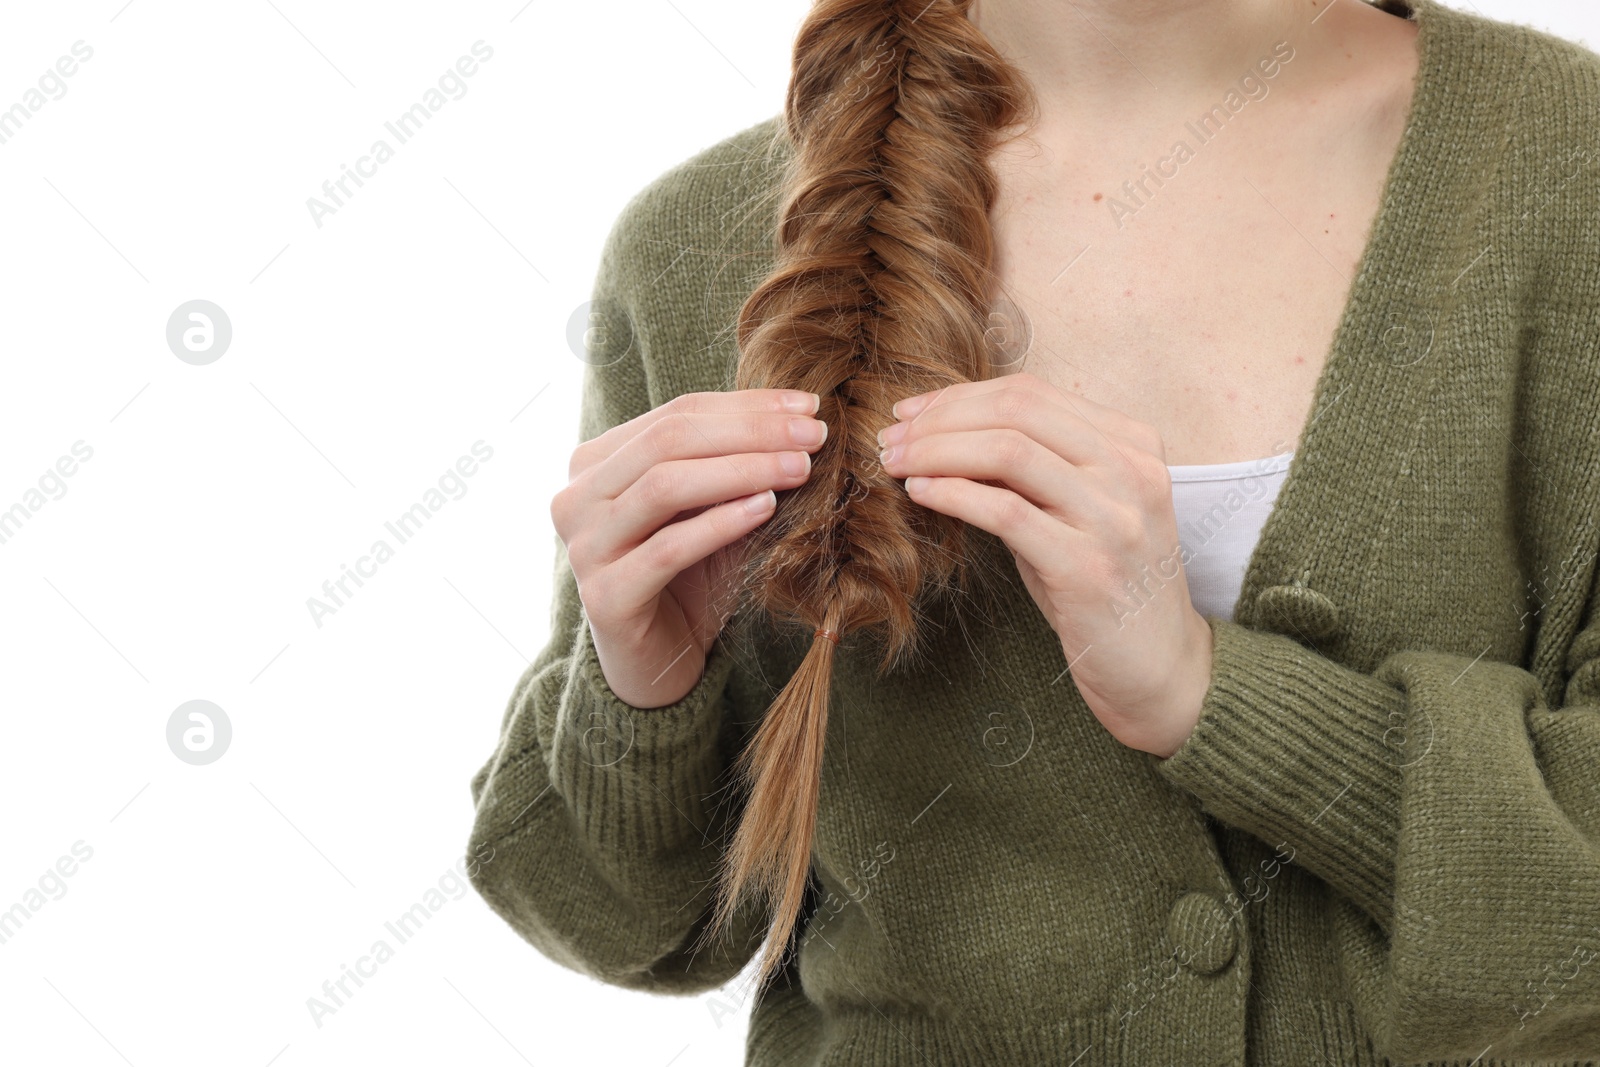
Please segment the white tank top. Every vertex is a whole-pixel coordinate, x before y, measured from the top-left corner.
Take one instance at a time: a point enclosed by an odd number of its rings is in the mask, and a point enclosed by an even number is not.
[[[1247,565],[1267,517],[1272,510],[1293,455],[1293,450],[1275,456],[1221,464],[1168,465],[1180,543],[1184,549],[1185,573],[1194,609],[1204,616],[1217,616],[1231,621]]]

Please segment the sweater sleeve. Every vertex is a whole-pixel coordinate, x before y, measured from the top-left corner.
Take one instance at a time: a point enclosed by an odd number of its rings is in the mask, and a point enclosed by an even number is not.
[[[1333,920],[1353,1002],[1381,1054],[1402,1062],[1511,1057],[1592,1058],[1600,1049],[1600,622],[1592,592],[1563,663],[1563,703],[1551,707],[1536,676],[1518,666],[1434,651],[1402,650],[1389,655],[1369,674],[1336,663],[1288,636],[1213,617],[1212,678],[1195,731],[1171,757],[1156,762],[1159,775],[1197,796],[1204,810],[1286,852],[1343,898]]]
[[[551,960],[612,985],[667,994],[690,994],[716,988],[735,976],[759,946],[766,923],[749,908],[738,913],[725,938],[693,953],[709,915],[716,865],[736,813],[732,792],[718,789],[738,740],[729,719],[727,685],[735,663],[722,636],[711,646],[700,682],[675,704],[644,710],[627,705],[612,691],[603,675],[564,544],[557,537],[549,641],[522,673],[505,708],[496,749],[470,782],[475,811],[468,848],[470,880],[482,897],[515,931]],[[594,292],[580,421],[584,441],[651,409],[645,362],[656,357],[639,342],[627,244],[643,202],[637,198],[620,217],[607,242]]]

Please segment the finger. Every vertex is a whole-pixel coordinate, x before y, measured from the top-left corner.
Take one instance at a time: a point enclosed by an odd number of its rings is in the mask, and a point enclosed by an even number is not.
[[[882,460],[886,472],[899,479],[914,476],[960,477],[977,482],[998,482],[1058,520],[1084,531],[1101,528],[1112,508],[1103,485],[1053,451],[1016,429],[1000,428],[930,434],[893,445]]]
[[[584,495],[600,500],[616,500],[656,465],[678,460],[731,457],[746,453],[765,453],[792,450],[815,451],[827,434],[825,424],[811,416],[772,411],[703,412],[688,408],[666,412],[574,480],[585,479]],[[740,495],[769,487],[752,481],[739,490]]]
[[[1119,409],[1098,403],[1080,394],[1062,389],[1030,372],[1025,371],[995,376],[981,381],[962,383],[902,399],[895,404],[897,417],[911,418],[917,413],[914,409],[919,403],[925,406],[950,399],[980,395],[1008,387],[1024,386],[1043,393],[1053,393],[1072,400],[1082,411],[1083,417],[1102,425],[1116,425],[1119,420],[1129,417]]]
[[[611,455],[665,417],[676,414],[704,415],[711,414],[760,413],[811,415],[817,411],[821,401],[817,394],[794,390],[770,389],[749,389],[724,392],[702,392],[683,394],[628,421],[608,429],[599,435],[578,445],[574,451],[569,469],[570,482]]]
[[[632,551],[663,528],[696,517],[712,506],[770,490],[787,490],[803,484],[810,475],[810,454],[791,444],[781,452],[748,452],[656,463],[614,500],[595,502],[599,513],[583,547],[590,559],[603,564]]]
[[[1084,558],[1093,543],[1089,536],[1050,517],[1032,503],[1007,488],[987,485],[960,477],[918,477],[907,481],[907,491],[912,500],[941,513],[952,516],[995,535],[1043,576],[1073,572],[1076,561]]]
[[[1096,448],[1103,463],[1106,451],[1133,447],[1144,451],[1147,444],[1159,444],[1159,434],[1149,439],[1151,427],[1118,409],[1094,402],[1078,393],[1062,390],[1030,373],[1020,372],[978,382],[962,383],[897,402],[894,409],[907,425],[925,425],[937,429],[965,428],[979,424],[1016,425],[1015,417],[1005,417],[1006,411],[1014,411],[1051,425],[1071,423],[1079,432],[1060,443],[1073,451],[1059,452],[1072,462],[1087,462],[1086,449]],[[980,423],[945,422],[957,413]],[[1035,399],[1000,399],[1008,392]]]
[[[1160,488],[1145,474],[1141,455],[1158,458],[1160,440],[1151,427],[1111,408],[1101,408],[1100,422],[1083,414],[1090,402],[1074,394],[1066,394],[1034,379],[1030,382],[951,395],[954,389],[994,383],[969,383],[949,389],[907,421],[902,420],[898,444],[932,434],[1000,427],[1019,430],[1077,467],[1113,470],[1122,475],[1138,478],[1151,493]]]
[[[605,570],[607,589],[605,602],[623,618],[644,611],[677,575],[748,533],[772,516],[776,500],[770,491],[764,491],[710,508],[691,518],[666,525]]]

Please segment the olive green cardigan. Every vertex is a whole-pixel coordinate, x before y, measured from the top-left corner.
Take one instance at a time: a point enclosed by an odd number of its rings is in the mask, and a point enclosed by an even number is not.
[[[1233,621],[1214,619],[1214,673],[1196,732],[1169,760],[1123,747],[1098,724],[1069,680],[1063,652],[996,538],[979,537],[997,569],[998,604],[981,612],[933,609],[917,666],[878,676],[878,647],[849,634],[837,656],[810,895],[795,965],[761,991],[747,983],[764,920],[747,905],[737,936],[695,956],[685,950],[705,921],[717,856],[737,814],[727,768],[811,639],[740,615],[712,648],[702,681],[676,705],[639,711],[608,690],[559,539],[549,642],[515,684],[492,756],[472,780],[474,886],[497,913],[546,957],[610,984],[667,995],[717,990],[733,1009],[751,1003],[750,1065],[1165,1064],[1600,1063],[1600,617],[1595,598],[1600,503],[1600,58],[1536,30],[1417,0],[1422,67],[1409,121],[1288,477],[1250,560]],[[775,182],[789,148],[775,117],[694,155],[647,186],[624,208],[603,250],[580,422],[584,441],[681,393],[732,388],[736,309],[770,264]],[[602,1031],[590,1059],[607,1063]]]

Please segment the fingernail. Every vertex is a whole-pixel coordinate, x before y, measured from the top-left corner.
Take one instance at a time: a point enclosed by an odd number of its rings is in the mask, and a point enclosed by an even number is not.
[[[817,393],[797,392],[786,394],[783,401],[785,410],[793,413],[804,414],[813,414],[820,409],[820,397]]]
[[[796,417],[789,420],[790,439],[796,444],[803,446],[809,446],[821,444],[826,438],[827,433],[826,424],[812,418]]]
[[[920,396],[901,400],[892,407],[892,414],[898,419],[902,420],[914,417],[923,410],[927,403],[929,398],[925,396]]]
[[[748,499],[743,506],[749,514],[760,514],[772,509],[775,504],[775,494],[771,489],[761,494]]]

